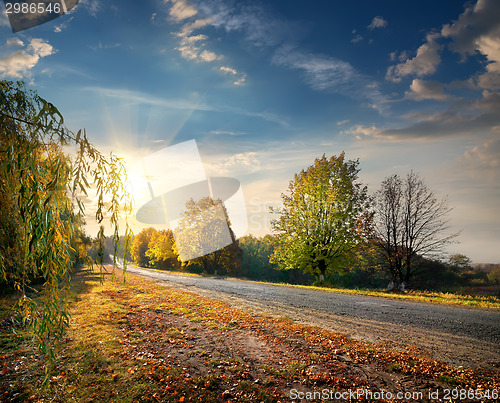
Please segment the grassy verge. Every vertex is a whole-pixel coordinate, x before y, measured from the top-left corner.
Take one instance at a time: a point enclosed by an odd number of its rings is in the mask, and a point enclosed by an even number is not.
[[[493,296],[478,296],[464,295],[452,293],[447,293],[435,291],[418,291],[412,290],[401,293],[396,293],[378,290],[351,289],[328,287],[302,286],[300,285],[291,285],[292,287],[296,287],[321,290],[325,291],[338,292],[381,297],[386,298],[400,299],[427,302],[476,307],[500,309],[500,298]]]
[[[72,305],[70,327],[60,345],[47,383],[43,384],[46,363],[31,349],[26,332],[5,312],[10,300],[0,300],[0,312],[4,313],[0,334],[0,401],[11,402],[134,402],[157,401],[178,402],[191,401],[214,402],[268,402],[289,401],[291,389],[304,392],[325,389],[340,392],[360,388],[371,391],[414,392],[455,387],[488,391],[500,388],[499,373],[451,367],[426,357],[413,347],[405,350],[355,341],[345,336],[318,328],[298,324],[288,318],[261,317],[231,307],[225,303],[157,285],[137,276],[130,275],[125,285],[119,272],[114,280],[108,274],[104,283],[100,283],[99,276],[80,270],[72,281],[75,295]]]

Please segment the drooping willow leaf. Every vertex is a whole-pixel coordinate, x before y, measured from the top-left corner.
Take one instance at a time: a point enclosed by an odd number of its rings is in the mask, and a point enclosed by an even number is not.
[[[97,221],[101,226],[107,217],[113,228],[113,239],[115,243],[115,256],[118,249],[120,216],[131,208],[126,186],[126,173],[122,161],[114,155],[105,158],[88,140],[85,131],[79,131],[76,135],[65,127],[63,116],[56,107],[28,89],[21,82],[0,81],[0,283],[14,287],[22,293],[18,305],[26,323],[31,327],[34,341],[42,354],[51,353],[53,342],[60,337],[68,323],[67,298],[70,277],[67,272],[80,258],[93,267],[95,263],[103,274],[103,252],[97,261],[93,261],[82,252],[85,235],[83,229],[85,206],[81,195],[86,197],[91,188],[97,189]],[[105,234],[101,229],[97,235],[97,242],[103,246]],[[32,283],[41,280],[43,285],[32,298],[35,288]],[[131,232],[127,225],[125,229],[126,245]],[[68,144],[75,148],[74,155],[67,151]],[[105,199],[111,199],[109,205],[105,205]]]

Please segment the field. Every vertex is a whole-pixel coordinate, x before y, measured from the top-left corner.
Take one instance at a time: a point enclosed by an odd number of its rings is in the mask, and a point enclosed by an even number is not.
[[[413,346],[404,349],[388,344],[372,344],[353,340],[341,334],[299,324],[287,317],[264,316],[231,307],[226,303],[149,282],[130,273],[125,284],[118,270],[114,279],[110,274],[105,275],[105,282],[101,284],[97,275],[81,270],[74,275],[74,297],[71,303],[71,323],[66,335],[57,348],[53,365],[39,358],[30,345],[26,332],[7,309],[12,299],[2,300],[0,337],[1,359],[0,397],[2,401],[65,402],[73,401],[128,402],[157,401],[182,402],[194,401],[209,402],[267,402],[288,401],[295,397],[321,397],[322,392],[348,401],[349,393],[356,393],[356,398],[404,398],[397,401],[426,401],[431,392],[443,399],[447,393],[469,393],[468,397],[480,397],[493,401],[500,386],[498,373],[453,367],[439,362]]]

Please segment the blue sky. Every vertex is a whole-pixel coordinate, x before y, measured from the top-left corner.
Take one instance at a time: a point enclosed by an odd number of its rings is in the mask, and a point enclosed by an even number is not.
[[[0,79],[22,79],[61,110],[70,129],[85,128],[92,142],[102,150],[116,152],[130,165],[150,153],[173,144],[196,139],[208,175],[235,177],[241,181],[249,217],[249,232],[260,235],[270,231],[267,206],[277,206],[293,174],[312,164],[316,157],[346,153],[347,158],[360,160],[361,178],[374,193],[384,178],[396,172],[403,175],[414,169],[439,197],[448,197],[452,230],[461,230],[460,243],[449,247],[449,253],[464,253],[476,262],[500,262],[500,4],[497,0],[461,1],[310,1],[275,1],[187,0],[119,1],[85,0],[66,15],[35,28],[13,34],[4,11],[0,18]]]

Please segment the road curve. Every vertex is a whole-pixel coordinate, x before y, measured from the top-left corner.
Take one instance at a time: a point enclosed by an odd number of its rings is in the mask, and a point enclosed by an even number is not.
[[[148,270],[128,265],[128,272],[193,291],[205,296],[210,296],[228,301],[247,308],[271,311],[277,314],[285,314],[297,320],[349,334],[355,338],[371,341],[391,341],[403,345],[415,345],[431,353],[438,358],[457,365],[497,368],[500,361],[500,312],[496,310],[472,308],[368,296],[248,282],[237,280],[226,280],[177,274]]]

